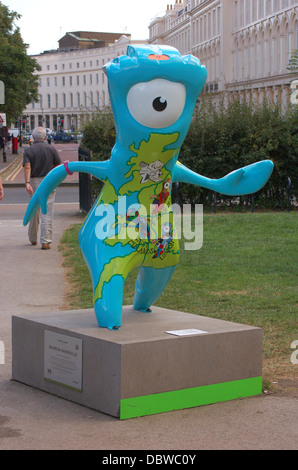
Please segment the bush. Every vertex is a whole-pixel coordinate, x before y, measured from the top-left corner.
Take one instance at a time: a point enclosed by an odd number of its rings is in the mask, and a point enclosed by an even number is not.
[[[196,108],[187,136],[181,149],[179,160],[194,171],[210,178],[219,178],[234,170],[261,160],[268,159],[274,161],[274,171],[269,181],[265,186],[255,197],[260,207],[281,208],[284,190],[288,185],[288,177],[291,181],[291,188],[292,200],[295,200],[297,184],[298,115],[298,108],[293,106],[283,115],[278,105],[272,106],[265,102],[260,106],[234,101],[227,104],[214,105],[207,99],[203,97],[198,108]],[[92,151],[92,160],[105,160],[109,158],[116,139],[116,131],[112,112],[110,107],[97,112],[90,121],[85,124],[82,145]],[[201,203],[205,204],[210,198],[210,192],[192,185],[180,184],[178,192],[174,186],[174,197],[177,202]],[[224,205],[230,205],[232,199],[226,196],[217,195],[217,201]],[[243,201],[240,197],[240,206]],[[236,204],[239,205],[239,197]]]
[[[98,161],[103,161],[110,158],[111,150],[114,145],[116,137],[116,133],[113,115],[111,109],[107,107],[108,108],[100,109],[95,113],[94,113],[91,120],[86,122],[83,128],[83,138],[81,142],[81,145],[91,151],[93,155],[92,158]]]
[[[274,164],[274,171],[269,181],[256,197],[264,203],[272,205],[272,197],[277,195],[281,199],[283,191],[287,186],[289,176],[292,184],[291,188],[293,197],[297,183],[298,116],[297,108],[292,107],[285,114],[281,113],[278,106],[271,106],[265,102],[260,107],[237,101],[231,102],[227,105],[214,106],[204,99],[199,110],[195,114],[188,133],[181,150],[179,160],[194,171],[210,178],[219,178],[236,169],[264,159],[271,159]],[[197,189],[189,185],[180,185],[183,199],[195,202],[205,202],[208,192],[201,190],[199,201]],[[226,201],[231,199],[227,196],[217,196],[217,198]]]

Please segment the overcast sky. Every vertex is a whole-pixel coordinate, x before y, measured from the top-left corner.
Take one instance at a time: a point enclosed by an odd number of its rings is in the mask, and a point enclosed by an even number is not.
[[[148,39],[149,35],[148,27],[152,18],[159,14],[164,15],[168,4],[174,4],[174,0],[74,0],[1,0],[2,4],[6,5],[10,11],[15,11],[23,16],[16,23],[20,28],[22,37],[25,43],[29,44],[28,54],[37,54],[50,49],[56,49],[58,45],[58,40],[63,37],[66,32],[77,31],[95,31],[125,33],[131,34],[133,40]]]

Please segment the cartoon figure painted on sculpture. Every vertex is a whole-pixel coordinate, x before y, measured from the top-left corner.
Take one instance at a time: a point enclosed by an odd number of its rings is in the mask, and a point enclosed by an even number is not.
[[[28,222],[40,204],[42,211],[46,212],[46,200],[51,191],[63,181],[69,172],[86,172],[105,182],[101,194],[86,218],[79,235],[79,243],[92,277],[95,315],[99,326],[117,330],[122,324],[123,287],[127,276],[135,268],[139,268],[133,305],[136,310],[148,311],[166,287],[177,265],[179,258],[179,244],[176,237],[171,202],[171,184],[179,181],[198,185],[227,195],[238,195],[256,192],[266,183],[272,173],[273,165],[271,161],[266,160],[235,171],[219,180],[206,178],[193,172],[177,161],[182,144],[188,131],[196,101],[205,83],[207,72],[196,57],[189,55],[181,56],[178,50],[168,46],[141,45],[128,47],[127,54],[111,61],[104,68],[109,84],[109,91],[116,127],[116,141],[109,159],[103,162],[70,162],[56,168],[49,173],[32,198],[24,218],[24,225]],[[113,208],[112,217],[108,217],[109,208]]]

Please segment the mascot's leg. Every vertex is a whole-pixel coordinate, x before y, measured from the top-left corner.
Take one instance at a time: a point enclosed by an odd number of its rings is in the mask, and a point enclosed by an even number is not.
[[[118,256],[105,263],[99,262],[96,266],[98,270],[96,273],[93,268],[92,280],[93,278],[94,296],[94,309],[98,324],[101,327],[105,327],[111,329],[119,329],[122,324],[123,291],[126,278],[135,266],[138,259],[134,252],[126,256]],[[95,279],[99,280],[95,284]]]
[[[162,293],[169,281],[173,274],[175,270],[176,266],[170,267],[166,267],[158,269],[151,267],[145,267],[141,266],[138,270],[138,275],[137,279],[133,304],[134,309],[142,311],[147,311],[150,307],[158,298]]]
[[[125,280],[123,276],[119,275],[115,275],[106,283],[104,283],[102,290],[102,297],[95,300],[94,304],[94,308],[98,326],[103,327],[110,329],[119,329],[122,324],[122,316],[123,294],[123,289]]]
[[[122,313],[123,291],[124,283],[127,276],[125,272],[126,265],[124,257],[126,253],[123,249],[117,258],[117,249],[113,246],[106,244],[104,239],[99,238],[97,229],[98,219],[96,212],[97,204],[95,204],[89,213],[79,233],[79,242],[81,250],[89,270],[92,280],[93,288],[94,308],[98,326],[113,329],[118,329],[122,323]]]

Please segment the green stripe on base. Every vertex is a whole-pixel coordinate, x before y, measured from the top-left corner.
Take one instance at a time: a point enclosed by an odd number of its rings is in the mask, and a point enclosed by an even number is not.
[[[222,383],[181,390],[173,391],[138,397],[122,399],[120,405],[120,419],[125,419],[154,414],[181,409],[189,408],[204,405],[220,402],[262,394],[262,376],[252,378]]]

